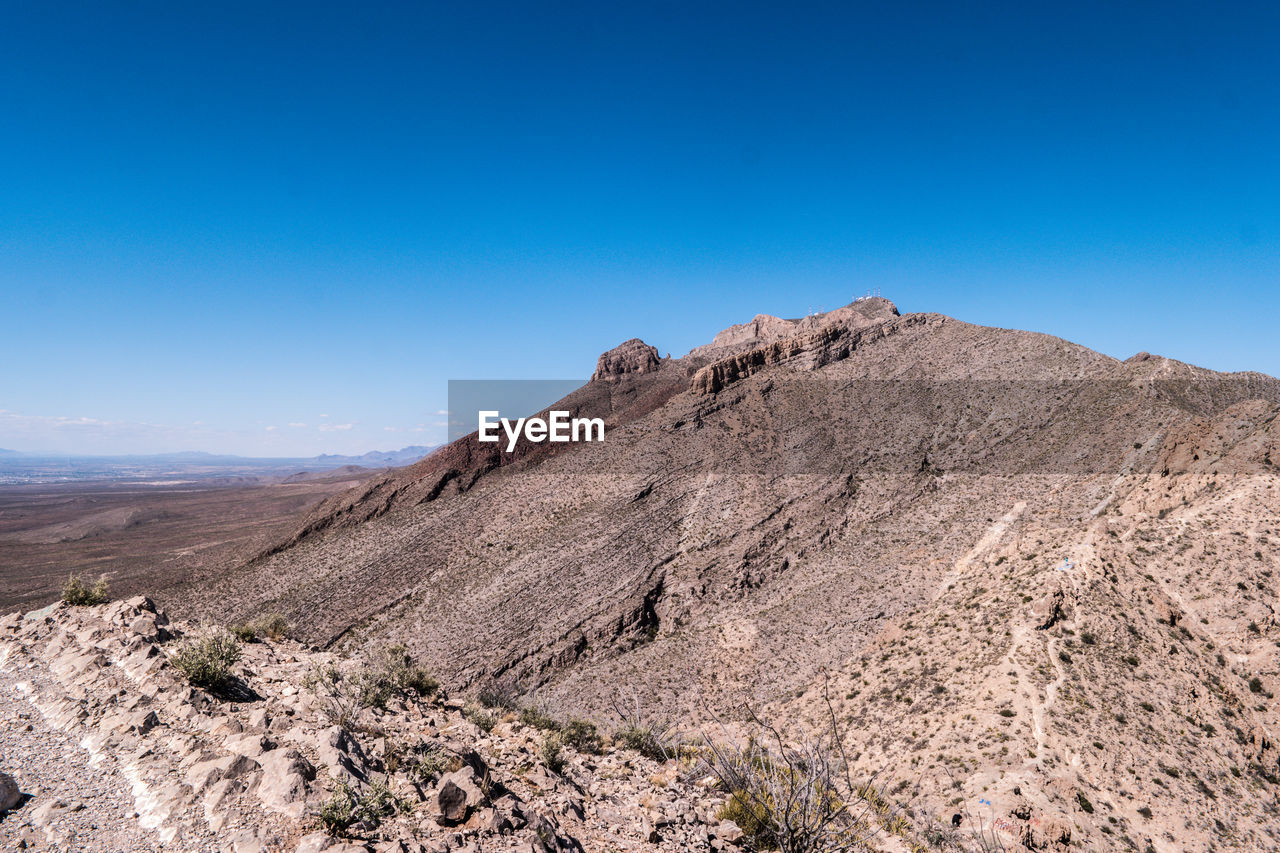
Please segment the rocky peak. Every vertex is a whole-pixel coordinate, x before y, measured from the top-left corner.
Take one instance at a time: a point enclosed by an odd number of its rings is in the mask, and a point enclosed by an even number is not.
[[[660,360],[657,349],[638,338],[633,338],[604,353],[599,357],[596,370],[592,377],[593,380],[614,378],[627,374],[641,374],[657,370],[660,364]]]
[[[796,319],[786,319],[764,314],[757,315],[749,322],[728,327],[717,334],[710,343],[696,348],[690,352],[689,356],[718,358],[767,345],[786,338],[834,325],[841,325],[855,330],[879,324],[899,316],[899,311],[891,301],[880,297],[863,297],[841,308]]]

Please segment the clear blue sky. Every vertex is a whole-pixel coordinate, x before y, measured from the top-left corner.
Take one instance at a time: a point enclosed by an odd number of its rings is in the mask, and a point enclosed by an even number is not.
[[[0,41],[0,447],[107,453],[191,449],[268,455],[354,452],[441,440],[447,378],[586,377],[599,352],[635,335],[677,355],[759,312],[796,316],[878,286],[905,311],[935,310],[978,323],[1048,331],[1122,358],[1144,349],[1216,368],[1280,372],[1280,8],[1274,4],[414,3],[7,3]]]

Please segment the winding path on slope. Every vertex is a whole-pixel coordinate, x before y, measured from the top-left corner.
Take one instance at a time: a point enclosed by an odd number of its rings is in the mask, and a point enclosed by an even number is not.
[[[951,585],[963,575],[976,560],[1003,538],[1009,527],[1025,512],[1027,505],[1025,501],[1020,501],[998,521],[991,525],[974,546],[956,562],[951,570],[942,579],[935,593],[935,598],[944,594]]]

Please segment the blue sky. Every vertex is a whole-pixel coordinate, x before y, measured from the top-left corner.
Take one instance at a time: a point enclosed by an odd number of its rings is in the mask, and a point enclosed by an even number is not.
[[[442,440],[448,378],[586,377],[599,352],[635,335],[677,355],[759,312],[796,316],[878,287],[904,311],[937,310],[971,322],[1048,331],[1122,358],[1144,349],[1215,368],[1280,372],[1275,330],[1280,300],[1280,7],[1270,4],[963,4],[647,3],[309,4],[9,3],[0,32],[0,447],[105,453],[193,449],[265,455],[355,452]]]

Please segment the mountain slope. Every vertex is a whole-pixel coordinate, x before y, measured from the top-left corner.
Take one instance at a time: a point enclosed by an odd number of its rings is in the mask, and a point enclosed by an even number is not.
[[[828,679],[859,763],[897,775],[935,817],[973,807],[966,821],[1037,844],[1077,842],[1096,849],[1256,848],[1275,821],[1274,685],[1279,502],[1274,425],[1280,382],[1257,374],[1219,374],[1144,354],[1123,363],[1051,336],[973,326],[934,313],[902,315],[881,299],[799,322],[760,318],[677,360],[660,360],[632,342],[603,358],[594,379],[557,407],[608,418],[604,444],[529,448],[508,457],[470,437],[319,508],[293,536],[177,605],[226,619],[278,609],[313,642],[361,647],[404,641],[457,688],[507,680],[541,703],[602,716],[620,691],[651,708],[696,719],[746,700],[782,719],[817,724]]]

